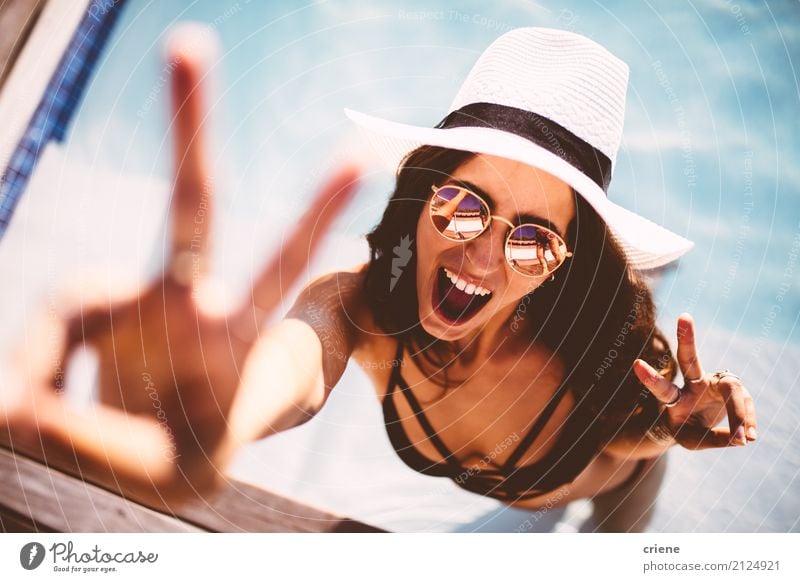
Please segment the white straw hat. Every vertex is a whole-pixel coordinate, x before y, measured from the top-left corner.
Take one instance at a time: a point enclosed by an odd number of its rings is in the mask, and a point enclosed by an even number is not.
[[[534,166],[560,178],[581,194],[606,222],[612,234],[624,250],[632,268],[651,269],[675,260],[693,247],[692,242],[610,201],[607,192],[622,134],[628,76],[628,66],[594,41],[572,32],[541,28],[519,28],[502,35],[486,49],[468,75],[444,119],[436,128],[420,127],[393,122],[346,109],[347,116],[359,126],[384,163],[396,172],[406,155],[421,145],[430,145],[501,156]]]

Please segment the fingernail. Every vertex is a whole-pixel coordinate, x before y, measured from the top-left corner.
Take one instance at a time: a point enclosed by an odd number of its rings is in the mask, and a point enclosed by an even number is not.
[[[734,438],[734,441],[739,445],[746,445],[745,430],[743,426],[739,426],[736,431]]]
[[[751,426],[748,430],[747,433],[748,437],[752,440],[756,440],[758,436],[755,428]]]

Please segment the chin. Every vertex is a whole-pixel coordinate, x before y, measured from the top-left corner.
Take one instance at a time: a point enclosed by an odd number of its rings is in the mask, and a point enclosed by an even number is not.
[[[420,313],[420,323],[424,330],[430,335],[441,341],[455,341],[463,338],[469,335],[477,327],[473,325],[466,325],[454,326],[440,319],[438,314],[431,310],[426,310],[426,313]]]

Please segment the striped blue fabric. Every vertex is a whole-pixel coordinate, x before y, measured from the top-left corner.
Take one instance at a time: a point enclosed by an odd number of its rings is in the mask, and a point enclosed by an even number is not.
[[[80,101],[92,72],[124,5],[127,0],[93,0],[89,5],[48,84],[45,91],[0,180],[0,239],[4,234],[9,225],[16,207],[23,194],[46,144],[51,140],[63,141],[71,119]]]

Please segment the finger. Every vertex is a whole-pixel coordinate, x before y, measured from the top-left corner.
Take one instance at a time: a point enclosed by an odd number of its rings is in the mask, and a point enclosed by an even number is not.
[[[695,450],[700,450],[712,448],[723,448],[732,446],[736,446],[731,441],[729,428],[719,427],[709,428],[687,424],[680,427],[677,431],[675,438],[683,447]]]
[[[62,322],[43,311],[27,321],[24,332],[8,356],[0,358],[0,442],[13,449],[40,445],[39,425],[41,416],[57,398],[63,386],[63,373],[57,376],[55,371],[64,369],[60,362],[60,351],[63,340]],[[57,379],[62,380],[61,384],[56,384]]]
[[[551,247],[551,251],[555,259],[555,262],[560,266],[563,262],[565,258],[561,249],[556,243],[555,245]]]
[[[679,388],[674,384],[662,376],[651,366],[645,361],[637,358],[634,362],[634,371],[637,377],[644,386],[662,403],[669,403],[675,401],[679,394]]]
[[[109,333],[112,328],[112,319],[110,310],[97,306],[84,306],[64,323],[64,343],[63,350],[64,358],[68,359],[72,352],[81,346],[88,346],[95,345],[99,338]]]
[[[20,364],[19,368],[26,376],[25,380],[35,385],[60,388],[64,385],[55,386],[56,379],[63,379],[63,370],[65,366],[62,357],[65,334],[65,325],[64,320],[44,311],[34,317],[30,324],[26,326],[24,335],[15,350],[14,356],[16,361]]]
[[[77,276],[74,283],[69,283],[61,294],[53,316],[61,319],[64,323],[65,338],[64,353],[68,355],[80,344],[93,344],[103,335],[111,332],[114,310],[135,300],[141,292],[139,282],[130,274],[120,270],[103,277],[89,273]]]
[[[449,221],[454,216],[459,205],[469,193],[465,190],[460,190],[458,194],[451,200],[442,205],[435,214],[443,217]]]
[[[687,313],[682,313],[678,319],[677,330],[678,342],[677,357],[685,382],[701,378],[704,374],[696,349],[694,320],[691,315]]]
[[[746,409],[744,387],[738,380],[729,377],[719,380],[717,388],[719,392],[725,400],[731,437],[732,444],[741,446],[746,445],[746,427],[745,423],[746,415]]]
[[[557,240],[551,235],[549,241],[549,245],[552,253],[555,258],[559,263],[563,262],[564,256],[561,248]]]
[[[172,246],[169,262],[172,273],[180,283],[187,284],[202,278],[207,270],[208,246],[212,215],[211,202],[213,187],[206,156],[207,122],[206,98],[209,84],[204,77],[216,53],[215,40],[209,29],[195,24],[183,24],[175,29],[167,42],[167,58],[170,65],[175,67],[172,76],[172,122],[174,130],[174,163],[175,179],[171,210]]]
[[[549,274],[549,268],[545,258],[543,246],[537,243],[536,246],[537,258],[542,266],[543,270],[543,274]]]
[[[74,353],[81,348],[97,347],[102,337],[107,337],[111,334],[112,326],[111,311],[101,306],[84,305],[78,310],[73,312],[72,316],[53,326],[53,332],[61,336],[61,342],[54,349],[51,354],[49,363],[42,361],[38,367],[39,379],[43,384],[51,387],[58,393],[63,392],[67,384],[66,376],[68,367]]]
[[[348,166],[338,172],[322,187],[309,208],[298,222],[289,237],[284,240],[279,250],[255,280],[251,290],[252,306],[263,314],[269,313],[279,304],[285,293],[305,270],[312,256],[337,217],[351,199],[357,188],[360,172],[355,166]],[[253,317],[253,313],[248,306],[244,317]]]
[[[748,440],[752,441],[756,440],[758,436],[757,431],[757,422],[754,401],[748,390],[744,388],[745,396],[745,416],[746,436]]]

